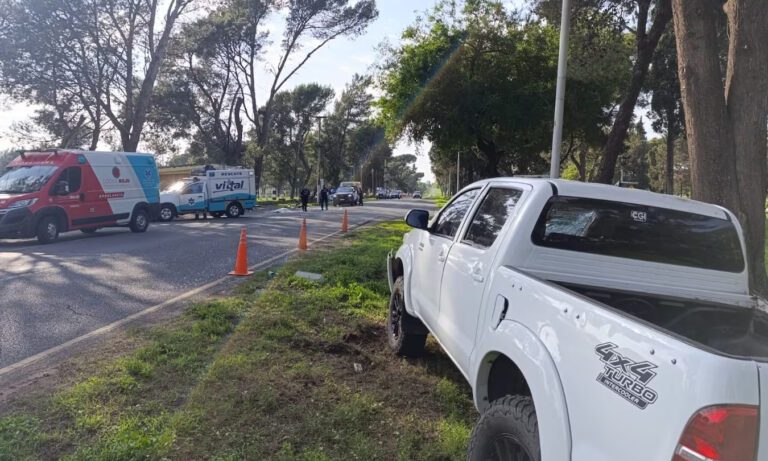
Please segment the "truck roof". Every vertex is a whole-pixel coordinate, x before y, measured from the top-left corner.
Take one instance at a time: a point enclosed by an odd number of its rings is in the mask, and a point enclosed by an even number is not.
[[[548,188],[553,190],[558,195],[569,196],[628,203],[675,210],[723,219],[730,219],[730,214],[720,206],[671,195],[656,193],[644,190],[626,188],[610,185],[558,179],[514,177],[500,177],[478,181],[472,185],[483,185],[490,182],[498,183],[509,182],[529,184],[536,189]]]

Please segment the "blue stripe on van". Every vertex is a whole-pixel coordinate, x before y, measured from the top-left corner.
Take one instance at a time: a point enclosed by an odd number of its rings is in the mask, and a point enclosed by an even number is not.
[[[160,204],[159,186],[160,184],[159,175],[154,158],[144,155],[126,155],[141,185],[147,200],[151,204],[155,203]]]

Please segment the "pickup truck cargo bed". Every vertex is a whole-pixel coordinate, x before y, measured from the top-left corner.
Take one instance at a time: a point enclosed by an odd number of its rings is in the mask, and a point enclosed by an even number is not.
[[[747,358],[768,362],[768,314],[760,310],[694,300],[677,299],[591,287],[587,287],[564,283],[557,284],[599,302],[623,313],[639,319],[718,353],[738,358]]]

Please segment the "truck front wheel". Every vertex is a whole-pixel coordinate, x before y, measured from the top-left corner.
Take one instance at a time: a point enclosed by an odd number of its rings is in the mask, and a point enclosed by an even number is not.
[[[175,217],[176,213],[174,205],[168,204],[163,204],[160,209],[159,214],[159,220],[165,222],[171,221]]]
[[[387,335],[389,347],[398,355],[408,357],[415,357],[421,355],[424,350],[427,334],[427,330],[418,318],[415,318],[406,312],[404,298],[404,282],[403,277],[398,277],[394,284],[390,300],[387,322]]]
[[[474,429],[470,439],[467,461],[493,461],[497,460],[534,461],[540,461],[541,459],[537,418],[532,399],[527,396],[511,396],[507,395],[492,402],[489,407],[483,414]]]

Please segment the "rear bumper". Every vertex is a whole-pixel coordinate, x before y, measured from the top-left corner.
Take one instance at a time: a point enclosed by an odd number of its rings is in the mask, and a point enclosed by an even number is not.
[[[0,238],[9,238],[28,237],[34,235],[34,215],[26,208],[9,209],[0,210]]]

